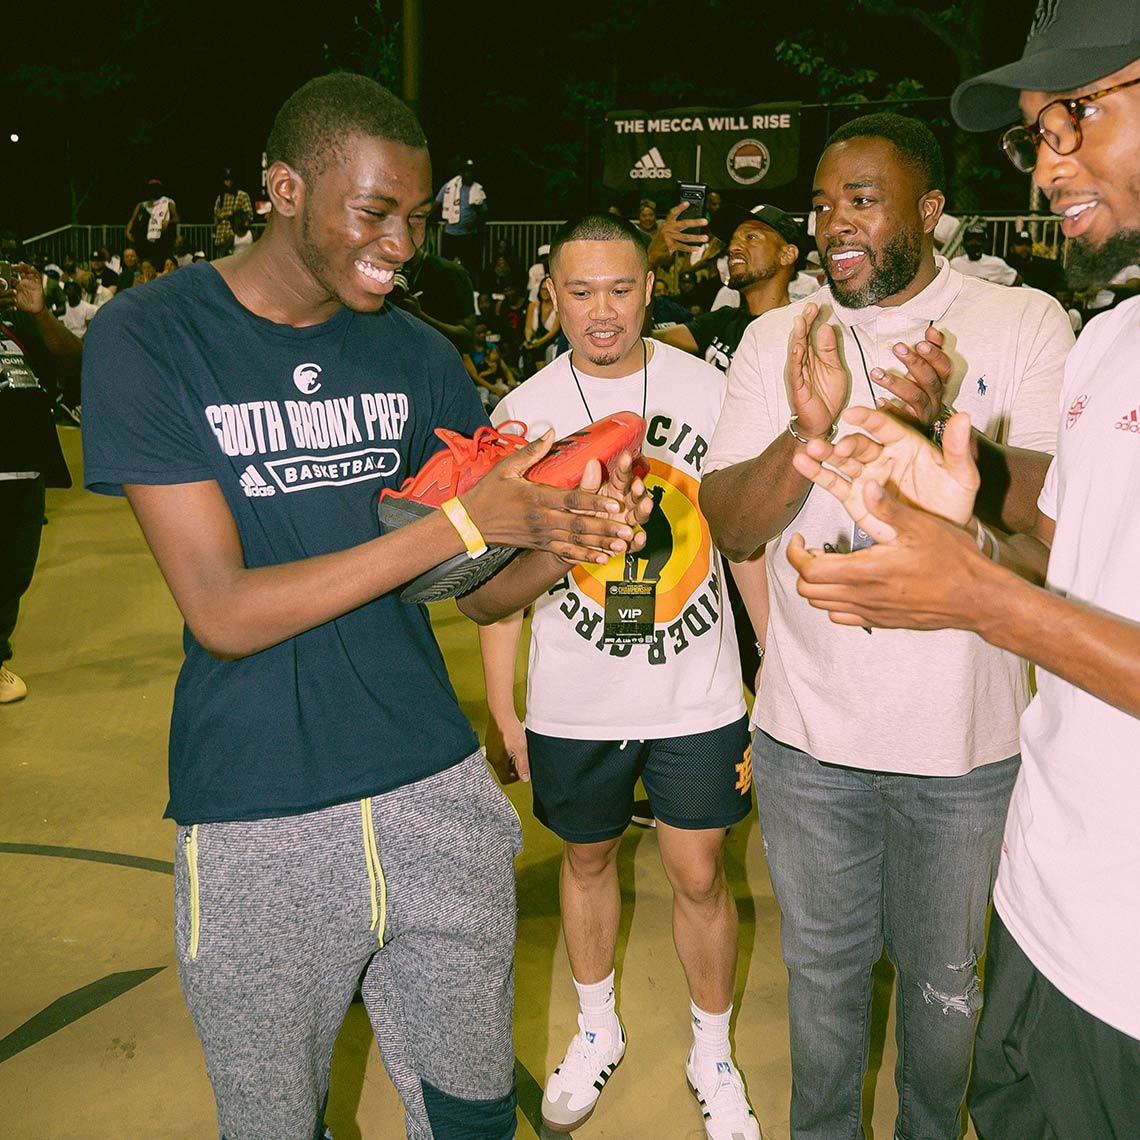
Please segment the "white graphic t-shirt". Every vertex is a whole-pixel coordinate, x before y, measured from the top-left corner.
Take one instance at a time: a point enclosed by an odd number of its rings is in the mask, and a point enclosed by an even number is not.
[[[510,419],[523,421],[532,440],[552,426],[558,438],[617,411],[644,412],[648,427],[643,453],[651,468],[645,482],[657,505],[645,528],[649,539],[632,569],[640,579],[657,582],[654,639],[651,644],[611,645],[602,643],[605,582],[626,578],[626,557],[616,557],[604,566],[578,566],[535,602],[529,665],[526,725],[540,734],[577,739],[651,739],[710,731],[733,722],[745,712],[736,638],[725,588],[725,572],[697,502],[703,464],[724,397],[725,377],[715,369],[678,349],[656,342],[644,376],[641,368],[624,378],[604,379],[577,372],[578,388],[570,366],[571,354],[564,354],[502,400],[492,415],[496,425]]]

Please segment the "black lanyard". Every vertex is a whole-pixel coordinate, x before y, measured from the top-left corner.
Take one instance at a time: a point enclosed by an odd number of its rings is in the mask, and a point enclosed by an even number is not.
[[[588,405],[576,371],[573,364],[573,348],[568,355],[568,363],[575,383],[590,423],[595,422],[595,418]],[[644,338],[640,338],[643,349],[643,397],[642,418],[644,421],[647,405],[647,361],[648,357],[647,344]]]

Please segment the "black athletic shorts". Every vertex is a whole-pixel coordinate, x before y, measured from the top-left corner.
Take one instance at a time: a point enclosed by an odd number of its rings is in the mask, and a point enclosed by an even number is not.
[[[670,826],[692,830],[727,827],[742,820],[752,808],[752,774],[747,717],[709,732],[650,740],[582,740],[542,735],[526,729],[535,817],[565,841],[580,843],[600,842],[621,835],[630,822],[636,781],[641,777],[656,819]]]

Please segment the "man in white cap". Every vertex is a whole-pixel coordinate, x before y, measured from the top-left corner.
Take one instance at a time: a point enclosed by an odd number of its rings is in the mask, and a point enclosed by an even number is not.
[[[988,947],[986,1010],[978,1035],[969,1102],[979,1140],[1102,1140],[1140,1136],[1140,832],[1140,595],[1136,587],[1140,528],[1134,501],[1140,478],[1140,299],[1133,298],[1089,323],[1068,360],[1062,392],[1063,428],[1032,527],[1008,540],[998,540],[971,515],[977,476],[963,446],[969,423],[957,416],[946,426],[943,455],[877,412],[858,411],[849,417],[884,444],[814,445],[796,467],[836,494],[879,545],[841,559],[793,545],[789,555],[801,573],[799,592],[841,624],[972,630],[988,642],[1037,662],[1038,695],[1021,720],[1022,767],[1010,802]],[[1040,0],[1021,60],[970,80],[956,90],[951,109],[960,125],[976,131],[1006,126],[1002,147],[1017,169],[1032,173],[1069,239],[1068,276],[1076,288],[1103,282],[1140,256],[1140,7],[1132,0]],[[835,461],[852,483],[828,474],[821,461]]]

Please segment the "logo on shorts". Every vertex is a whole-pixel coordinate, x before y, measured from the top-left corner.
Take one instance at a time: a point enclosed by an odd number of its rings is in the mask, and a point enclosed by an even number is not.
[[[276,494],[276,488],[268,484],[258,471],[255,466],[251,464],[245,469],[240,478],[240,485],[246,497],[268,497]]]
[[[735,765],[738,779],[733,789],[744,795],[751,791],[753,779],[751,752],[751,744],[746,748],[741,762]]]
[[[770,154],[766,146],[758,140],[749,138],[741,140],[730,149],[726,162],[728,173],[736,182],[745,185],[752,185],[761,181],[768,172],[770,165]]]

